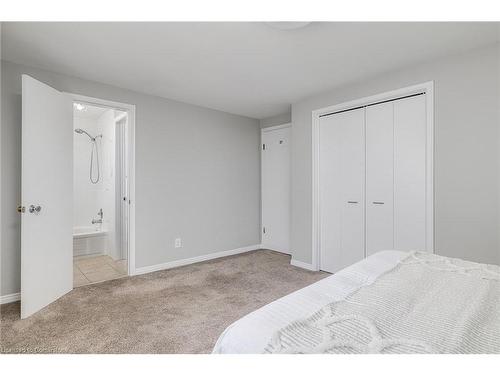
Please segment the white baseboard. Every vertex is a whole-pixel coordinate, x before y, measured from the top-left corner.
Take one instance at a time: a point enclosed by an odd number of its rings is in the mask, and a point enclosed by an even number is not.
[[[294,266],[298,267],[312,271],[319,271],[311,264],[296,260],[292,258],[290,264]]]
[[[261,248],[264,249],[270,250],[290,255],[291,254],[289,250],[287,250],[281,249],[276,247],[263,244],[261,244]]]
[[[11,294],[0,296],[0,304],[4,304],[19,301],[20,299],[20,293],[13,293]]]
[[[233,255],[244,253],[249,251],[261,249],[261,245],[259,244],[249,246],[230,250],[207,254],[201,256],[173,261],[150,266],[140,267],[135,269],[134,275],[138,275],[182,266],[200,262]]]

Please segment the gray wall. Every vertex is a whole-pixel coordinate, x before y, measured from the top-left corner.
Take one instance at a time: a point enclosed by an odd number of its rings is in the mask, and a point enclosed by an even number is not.
[[[500,263],[499,236],[499,128],[499,46],[495,45],[460,55],[395,72],[315,96],[292,105],[292,231],[291,245],[293,258],[307,263],[311,262],[312,171],[311,166],[311,111],[316,109],[431,80],[435,82],[435,247],[437,254],[491,263]]]
[[[260,124],[256,120],[134,92],[2,61],[1,173],[2,193],[1,232],[1,295],[18,292],[20,285],[20,218],[15,209],[20,200],[21,174],[21,74],[26,73],[60,90],[89,96],[136,104],[136,266],[140,267],[252,245],[260,243]],[[176,237],[182,237],[184,247],[176,250],[173,245]]]
[[[280,125],[290,123],[291,121],[291,112],[288,112],[267,118],[261,119],[260,122],[260,127],[263,128]]]

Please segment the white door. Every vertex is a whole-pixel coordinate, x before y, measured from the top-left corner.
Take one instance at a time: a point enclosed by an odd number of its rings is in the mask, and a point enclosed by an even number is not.
[[[28,76],[22,75],[22,204],[25,208],[21,221],[21,318],[26,318],[70,291],[73,285],[73,236],[73,145],[72,102],[68,96]]]
[[[365,200],[365,127],[364,122],[365,112],[363,108],[323,117],[320,120],[320,269],[330,272],[335,272],[364,258],[365,252],[365,229],[364,222]]]
[[[286,127],[273,130],[262,129],[262,175],[261,179],[262,189],[262,244],[264,248],[275,250],[286,253],[290,253],[290,180],[291,176],[290,151],[291,127]]]
[[[394,176],[394,156],[393,135],[394,131],[393,116],[393,110],[394,102],[380,104],[366,107],[366,255],[368,256],[382,250],[394,249],[394,218],[393,214]]]

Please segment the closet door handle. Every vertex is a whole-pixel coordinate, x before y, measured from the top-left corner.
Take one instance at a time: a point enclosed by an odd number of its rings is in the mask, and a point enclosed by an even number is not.
[[[383,203],[385,202],[375,201],[371,203],[381,205],[385,204]]]
[[[356,204],[359,202],[357,201],[347,201],[347,203],[352,204]]]

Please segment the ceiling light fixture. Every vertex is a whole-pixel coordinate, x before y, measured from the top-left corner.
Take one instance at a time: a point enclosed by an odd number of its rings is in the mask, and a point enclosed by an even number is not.
[[[87,109],[86,108],[83,104],[79,103],[74,103],[74,108],[79,111],[83,111]]]

